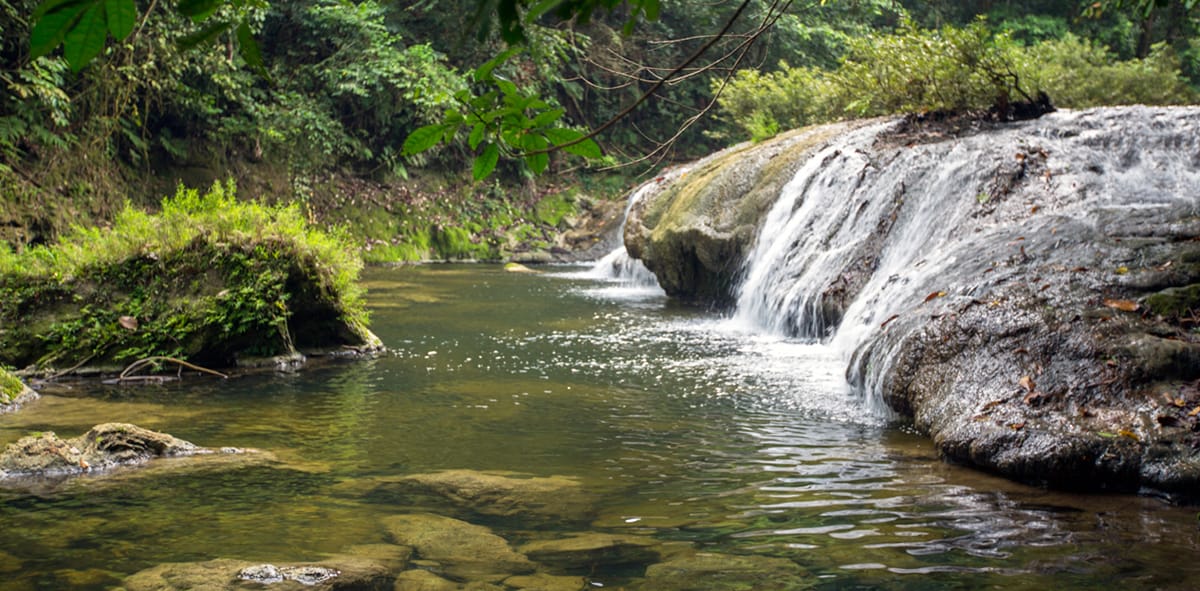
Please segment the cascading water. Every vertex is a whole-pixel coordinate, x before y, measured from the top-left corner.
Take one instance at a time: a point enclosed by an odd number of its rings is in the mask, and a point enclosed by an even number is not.
[[[1196,208],[1199,174],[1193,160],[1196,140],[1182,120],[1151,112],[1142,120],[1127,114],[1056,113],[1044,121],[1015,124],[959,139],[904,146],[888,145],[887,136],[896,122],[873,124],[843,135],[814,154],[788,183],[767,215],[747,260],[731,324],[742,332],[761,332],[823,344],[849,363],[848,378],[867,396],[868,406],[886,409],[877,394],[895,351],[874,352],[868,361],[862,354],[897,318],[936,317],[950,301],[969,302],[1003,280],[1026,281],[1018,269],[1031,259],[1043,264],[1077,265],[1104,216],[1125,215],[1149,208]]]
[[[652,289],[661,292],[657,278],[640,260],[630,256],[623,243],[622,244],[595,263],[586,275],[590,278],[611,281],[630,288]],[[622,220],[617,232],[623,238],[627,219],[632,208],[643,199],[662,188],[666,184],[685,174],[689,167],[684,166],[667,171],[663,175],[640,186],[632,192],[622,215]]]

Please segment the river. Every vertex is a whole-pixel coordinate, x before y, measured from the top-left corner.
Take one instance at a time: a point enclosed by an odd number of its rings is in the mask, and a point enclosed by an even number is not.
[[[814,589],[1189,589],[1200,585],[1198,512],[1141,496],[1066,494],[1028,487],[939,461],[930,441],[852,395],[841,376],[845,364],[819,345],[741,332],[713,314],[674,305],[652,289],[596,280],[568,267],[537,275],[507,273],[498,266],[370,268],[364,275],[375,331],[393,351],[374,360],[320,364],[297,372],[247,375],[225,381],[196,376],[157,386],[118,387],[89,382],[67,382],[17,414],[0,417],[0,445],[37,430],[74,436],[103,421],[133,422],[204,445],[260,448],[277,459],[208,469],[132,471],[0,492],[0,589],[103,589],[118,586],[126,575],[160,563],[232,558],[269,562],[310,560],[358,544],[383,541],[382,517],[420,509],[354,485],[374,478],[451,469],[502,470],[582,478],[601,498],[592,530],[640,534],[716,552],[784,557],[806,569]],[[638,568],[589,572],[592,588],[621,588],[639,577]],[[510,540],[556,534],[553,524],[534,533],[510,524],[489,524]]]

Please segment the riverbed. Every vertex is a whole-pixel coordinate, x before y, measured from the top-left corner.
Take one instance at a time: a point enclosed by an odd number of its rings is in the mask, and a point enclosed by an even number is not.
[[[207,446],[263,449],[271,459],[187,469],[132,470],[0,491],[0,589],[104,589],[119,586],[124,576],[161,563],[230,558],[269,562],[314,560],[352,545],[385,541],[379,521],[386,516],[440,508],[416,506],[356,485],[378,479],[454,468],[579,478],[599,499],[589,530],[635,534],[718,553],[786,558],[804,568],[814,589],[1189,589],[1200,585],[1200,533],[1196,508],[1178,507],[1148,496],[1067,494],[1029,487],[939,461],[930,441],[844,385],[844,361],[824,346],[746,332],[712,313],[675,305],[655,290],[596,279],[572,267],[536,274],[507,273],[497,265],[372,268],[364,273],[374,330],[391,351],[372,360],[317,364],[296,372],[249,374],[223,381],[198,375],[159,385],[108,386],[93,382],[68,382],[44,390],[48,395],[14,415],[0,416],[0,445],[41,430],[72,437],[105,420],[131,422]],[[579,524],[519,524],[483,523],[513,542],[581,529]],[[638,582],[638,567],[590,571],[589,586],[615,589]]]

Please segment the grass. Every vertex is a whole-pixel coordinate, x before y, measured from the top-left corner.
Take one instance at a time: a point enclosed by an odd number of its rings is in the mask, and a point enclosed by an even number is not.
[[[11,402],[24,391],[25,387],[21,380],[5,369],[0,366],[0,402]]]
[[[150,214],[126,204],[109,228],[73,228],[52,245],[31,247],[18,254],[0,245],[0,323],[12,327],[0,335],[0,361],[16,365],[46,366],[87,361],[124,362],[152,356],[195,357],[222,364],[241,355],[289,354],[299,344],[314,346],[323,339],[353,343],[347,334],[366,335],[367,315],[357,277],[363,262],[342,231],[325,232],[312,227],[297,205],[271,206],[237,200],[234,185],[217,183],[207,193],[181,187],[175,195],[162,201],[160,213]]]

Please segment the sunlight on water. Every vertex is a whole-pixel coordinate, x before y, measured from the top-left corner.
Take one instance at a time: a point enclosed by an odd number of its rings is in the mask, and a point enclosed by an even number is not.
[[[416,511],[439,512],[486,525],[514,543],[587,531],[644,535],[675,553],[699,549],[715,555],[777,557],[804,569],[806,586],[818,589],[1186,589],[1200,577],[1200,567],[1178,559],[1198,552],[1194,511],[1143,498],[1069,495],[1029,488],[940,462],[928,440],[861,409],[829,349],[788,339],[741,334],[710,314],[673,305],[660,295],[634,297],[563,269],[540,275],[507,274],[499,266],[368,269],[374,329],[394,351],[375,360],[314,366],[292,374],[254,374],[227,381],[192,378],[163,386],[122,388],[74,382],[16,415],[0,417],[0,444],[31,431],[55,430],[68,437],[101,420],[141,422],[200,444],[256,447],[272,454],[268,461],[187,469],[134,470],[31,491],[0,489],[0,590],[113,589],[129,574],[161,563],[233,558],[263,562],[311,560],[356,544],[386,542],[380,519]],[[536,523],[490,518],[390,492],[379,482],[444,469],[499,470],[579,478],[598,499],[586,521]],[[647,564],[586,569],[589,587],[653,590],[641,581]],[[726,591],[729,587],[701,581],[696,591]]]

